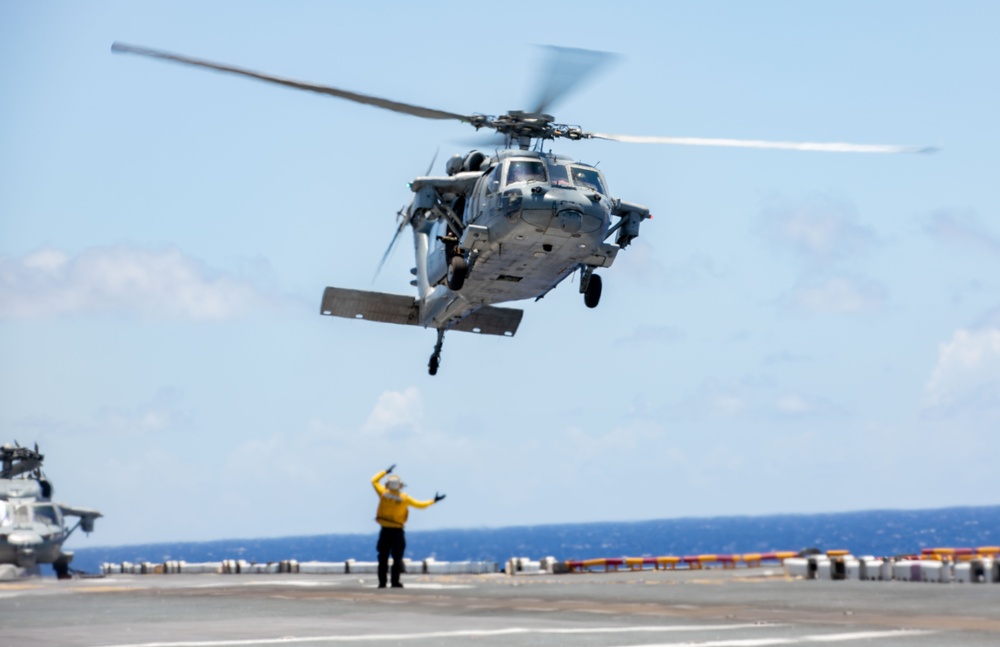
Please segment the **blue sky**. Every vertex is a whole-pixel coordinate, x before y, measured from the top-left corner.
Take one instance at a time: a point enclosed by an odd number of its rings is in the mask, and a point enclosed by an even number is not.
[[[0,6],[0,424],[5,439],[40,443],[59,499],[106,513],[85,545],[374,531],[371,475],[394,462],[418,499],[446,491],[446,502],[411,516],[411,529],[997,503],[994,451],[1000,412],[1000,142],[998,85],[1000,5],[988,2],[619,2],[539,3],[530,10],[450,3],[247,2],[7,2]],[[530,103],[544,44],[614,51],[621,57],[552,110],[560,121],[610,133],[940,146],[935,155],[858,155],[562,141],[553,149],[601,167],[615,196],[650,206],[655,217],[607,271],[601,307],[589,311],[571,282],[530,304],[515,339],[449,334],[439,375],[426,375],[433,331],[319,317],[319,300],[326,285],[409,294],[410,246],[401,244],[376,280],[371,279],[409,194],[406,181],[472,145],[474,133],[462,124],[433,122],[201,70],[109,52],[116,39],[460,113],[501,113]]]

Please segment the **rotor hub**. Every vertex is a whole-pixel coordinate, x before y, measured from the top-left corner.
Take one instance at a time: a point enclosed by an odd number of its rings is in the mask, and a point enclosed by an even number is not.
[[[531,140],[552,140],[558,138],[577,140],[588,138],[589,134],[583,131],[580,127],[554,123],[554,116],[543,113],[533,113],[517,110],[512,110],[500,116],[474,115],[469,122],[477,129],[486,127],[495,130],[502,135],[508,138],[509,142],[518,141],[525,149]]]

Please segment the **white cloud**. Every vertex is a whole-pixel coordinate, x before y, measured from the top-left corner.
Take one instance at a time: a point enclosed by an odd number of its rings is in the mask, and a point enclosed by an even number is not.
[[[796,310],[816,314],[858,314],[873,311],[882,307],[886,300],[885,288],[877,282],[865,279],[840,276],[834,276],[818,284],[801,285],[793,289],[791,293],[783,298],[784,304]]]
[[[812,420],[831,419],[843,419],[851,415],[850,408],[833,402],[822,396],[814,394],[808,394],[792,391],[778,392],[773,401],[773,412],[780,419],[803,419],[807,418]]]
[[[412,386],[402,391],[387,391],[380,395],[376,404],[363,427],[364,432],[370,434],[383,434],[393,431],[420,431],[423,420],[423,402],[419,389]]]
[[[926,404],[930,410],[943,413],[993,411],[1000,408],[1000,328],[990,328],[976,331],[962,329],[956,330],[951,340],[940,345],[937,363],[931,374],[925,389]]]
[[[212,270],[173,247],[154,249],[125,246],[106,246],[87,249],[75,257],[55,249],[42,249],[20,258],[0,256],[0,318],[34,319],[73,314],[135,314],[152,318],[203,320],[221,320],[244,314],[252,310],[275,305],[279,300],[262,292],[246,281]]]
[[[791,415],[800,415],[808,413],[813,410],[810,403],[800,396],[795,394],[785,394],[778,397],[775,402],[775,406],[779,412]]]
[[[753,396],[759,386],[748,380],[740,380],[734,381],[710,379],[701,384],[694,392],[671,409],[673,413],[694,418],[728,418],[749,415],[753,407]]]
[[[826,196],[816,196],[793,204],[774,204],[765,208],[761,218],[763,235],[777,247],[791,250],[810,265],[828,265],[838,260],[864,253],[878,242],[872,229],[858,224],[854,208],[847,204]]]
[[[842,419],[850,413],[848,409],[819,394],[805,392],[776,383],[770,376],[748,376],[740,378],[723,379],[715,378],[706,380],[679,402],[666,407],[662,410],[669,418],[718,421],[733,420],[773,423],[802,420]]]
[[[142,436],[176,432],[191,427],[192,414],[183,408],[184,400],[180,392],[166,388],[157,392],[151,401],[143,403],[131,409],[115,407],[106,407],[96,412],[96,422],[88,433],[106,435],[119,438],[137,438]]]

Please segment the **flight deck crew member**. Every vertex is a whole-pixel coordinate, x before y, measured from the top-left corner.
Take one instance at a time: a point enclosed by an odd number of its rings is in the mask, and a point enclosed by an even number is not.
[[[388,561],[391,554],[393,561],[391,572],[391,586],[395,588],[403,588],[400,577],[402,571],[405,546],[404,526],[407,520],[409,506],[423,509],[445,498],[444,494],[435,494],[434,500],[420,501],[414,499],[401,490],[406,486],[397,475],[389,476],[384,485],[380,481],[394,470],[395,463],[387,469],[376,474],[372,480],[372,484],[379,498],[376,520],[381,526],[377,547],[378,555],[378,570],[379,588],[385,588],[387,583]]]

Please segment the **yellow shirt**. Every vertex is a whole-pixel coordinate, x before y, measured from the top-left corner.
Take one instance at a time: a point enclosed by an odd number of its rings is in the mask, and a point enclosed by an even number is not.
[[[372,484],[379,497],[379,504],[376,515],[376,520],[381,526],[389,528],[403,528],[408,518],[408,507],[426,508],[433,504],[435,500],[420,501],[412,498],[404,492],[388,490],[380,481],[387,474],[384,470],[373,476]]]

